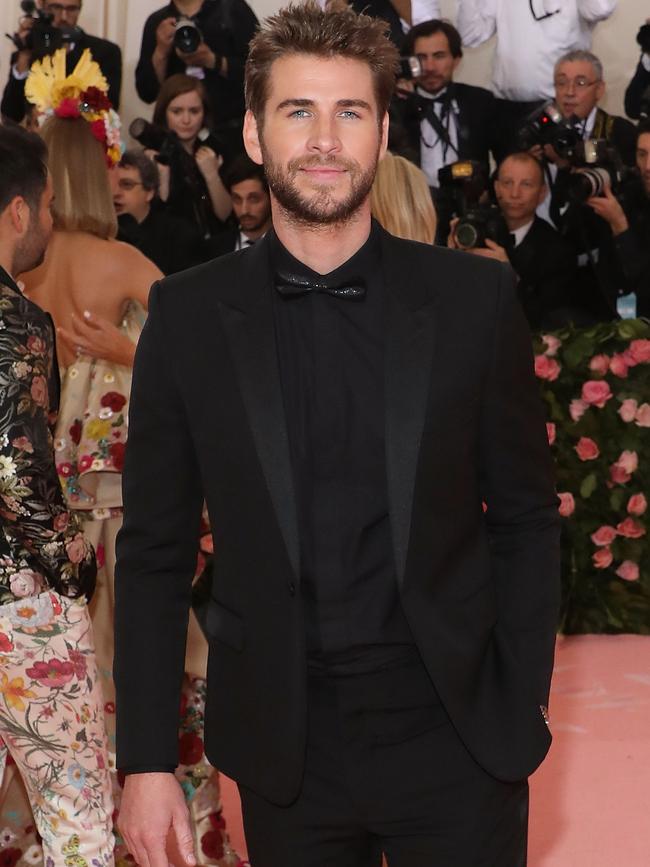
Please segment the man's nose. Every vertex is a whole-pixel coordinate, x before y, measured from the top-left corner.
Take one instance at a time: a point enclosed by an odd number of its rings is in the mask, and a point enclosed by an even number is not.
[[[314,149],[326,153],[336,149],[339,145],[339,141],[333,118],[326,117],[322,117],[315,120],[310,137],[309,144],[310,149]]]

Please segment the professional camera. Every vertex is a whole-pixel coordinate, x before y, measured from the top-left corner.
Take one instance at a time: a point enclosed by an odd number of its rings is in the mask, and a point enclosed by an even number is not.
[[[636,40],[644,53],[650,54],[650,24],[646,23],[640,27],[637,35]]]
[[[569,200],[581,205],[593,196],[604,196],[607,185],[611,188],[612,192],[616,193],[620,185],[624,172],[622,162],[618,153],[605,139],[589,139],[580,142],[572,151],[569,158],[574,169],[569,176],[567,190]]]
[[[157,152],[156,161],[162,165],[169,165],[174,152],[181,147],[180,141],[175,133],[160,126],[151,123],[142,118],[135,118],[129,126],[129,134],[145,148]]]
[[[22,40],[17,34],[12,35],[6,34],[19,51],[28,50],[41,55],[53,53],[55,50],[79,39],[82,32],[79,27],[66,25],[59,27],[53,27],[53,15],[37,7],[34,0],[21,0],[20,7],[24,18],[31,18],[33,22],[31,29]]]
[[[580,135],[569,120],[565,119],[553,102],[548,102],[539,108],[535,109],[526,119],[517,134],[517,145],[519,149],[527,151],[535,145],[551,144],[559,155],[569,149],[580,140]]]
[[[486,246],[485,240],[489,239],[504,247],[507,241],[508,233],[506,225],[499,208],[492,204],[482,202],[488,188],[485,167],[478,161],[458,161],[440,169],[438,174],[441,191],[452,196],[455,203],[454,211],[459,218],[454,233],[457,244],[465,250]]]
[[[419,59],[415,56],[399,57],[399,67],[398,78],[401,79],[412,80],[420,78],[422,75],[422,65]]]
[[[202,33],[196,24],[192,19],[182,15],[176,22],[173,43],[174,48],[185,54],[191,54],[195,52],[203,40]]]

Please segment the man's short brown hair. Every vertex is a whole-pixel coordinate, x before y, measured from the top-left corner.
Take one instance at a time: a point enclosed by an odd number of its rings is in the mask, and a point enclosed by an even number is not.
[[[260,123],[263,119],[271,67],[276,60],[292,54],[303,54],[326,58],[342,57],[362,61],[370,67],[373,76],[375,93],[380,120],[387,110],[393,92],[399,57],[397,50],[387,36],[388,26],[385,21],[354,12],[343,0],[329,2],[325,11],[313,0],[298,4],[291,4],[265,20],[251,42],[245,73],[246,106]]]

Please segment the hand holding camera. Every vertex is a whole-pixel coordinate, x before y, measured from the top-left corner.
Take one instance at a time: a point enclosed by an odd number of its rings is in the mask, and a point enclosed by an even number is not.
[[[602,193],[600,195],[589,198],[586,203],[593,211],[610,225],[613,235],[618,236],[629,229],[629,223],[622,207],[620,203],[611,190],[609,183],[605,183]]]

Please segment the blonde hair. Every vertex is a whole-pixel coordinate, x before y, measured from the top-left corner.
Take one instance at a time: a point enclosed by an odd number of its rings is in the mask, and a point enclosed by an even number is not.
[[[104,148],[94,136],[89,123],[85,119],[50,117],[41,128],[41,135],[49,150],[48,165],[53,183],[54,199],[52,209],[55,230],[86,232],[105,240],[116,237],[117,231],[117,222],[110,188]]]
[[[388,152],[379,163],[375,179],[371,192],[371,213],[386,230],[397,237],[433,244],[435,240],[437,219],[426,177],[420,169],[405,158]]]

